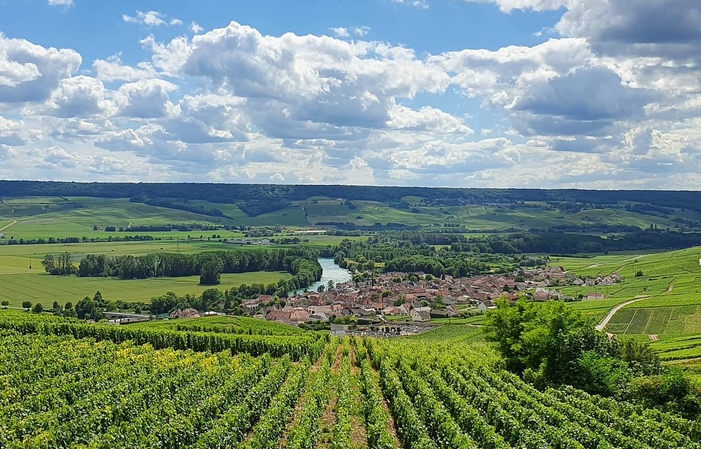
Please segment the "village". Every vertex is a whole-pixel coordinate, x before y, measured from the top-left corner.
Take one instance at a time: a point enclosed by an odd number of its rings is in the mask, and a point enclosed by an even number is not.
[[[591,287],[615,285],[621,281],[617,274],[583,279],[567,272],[560,266],[525,270],[517,270],[507,275],[485,275],[462,278],[454,278],[450,276],[435,277],[421,273],[383,273],[370,280],[361,282],[351,281],[329,285],[314,292],[305,292],[287,298],[282,305],[269,295],[263,295],[242,304],[253,317],[293,325],[331,323],[331,332],[336,335],[358,332],[371,332],[389,336],[411,334],[430,328],[432,320],[469,316],[483,313],[495,307],[494,300],[504,297],[511,301],[524,297],[537,301],[561,300],[565,301],[605,299],[604,293],[596,291],[577,298],[563,294],[558,288],[568,286]]]

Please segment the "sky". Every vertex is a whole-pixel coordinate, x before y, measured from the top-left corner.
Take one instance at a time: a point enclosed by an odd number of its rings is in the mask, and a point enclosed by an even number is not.
[[[208,182],[487,187],[701,190],[701,2],[697,0],[285,0],[228,1],[0,0],[0,179],[143,182]]]

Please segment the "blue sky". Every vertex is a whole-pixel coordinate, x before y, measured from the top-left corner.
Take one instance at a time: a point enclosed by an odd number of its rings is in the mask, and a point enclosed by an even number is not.
[[[0,178],[16,179],[326,183],[476,187],[543,187],[701,189],[701,7],[693,0],[529,0],[382,0],[213,2],[208,0],[190,1],[0,0]]]

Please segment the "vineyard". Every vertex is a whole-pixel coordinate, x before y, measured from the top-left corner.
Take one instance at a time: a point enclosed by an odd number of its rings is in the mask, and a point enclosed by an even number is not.
[[[244,335],[172,330],[153,330],[85,324],[60,318],[0,316],[0,448],[307,448],[343,449],[534,448],[701,448],[701,425],[669,414],[595,396],[572,389],[538,391],[501,368],[502,361],[488,346],[479,344],[427,343],[409,340],[382,340],[305,335],[293,336]]]

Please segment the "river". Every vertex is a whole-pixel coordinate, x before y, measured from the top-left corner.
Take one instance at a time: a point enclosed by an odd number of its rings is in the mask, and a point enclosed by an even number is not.
[[[321,280],[313,284],[307,288],[308,291],[315,292],[320,285],[327,285],[328,281],[333,279],[334,283],[346,282],[352,279],[351,272],[336,265],[332,258],[319,258],[318,260],[323,270]],[[302,294],[305,289],[301,289],[295,292],[291,292],[290,294]]]

